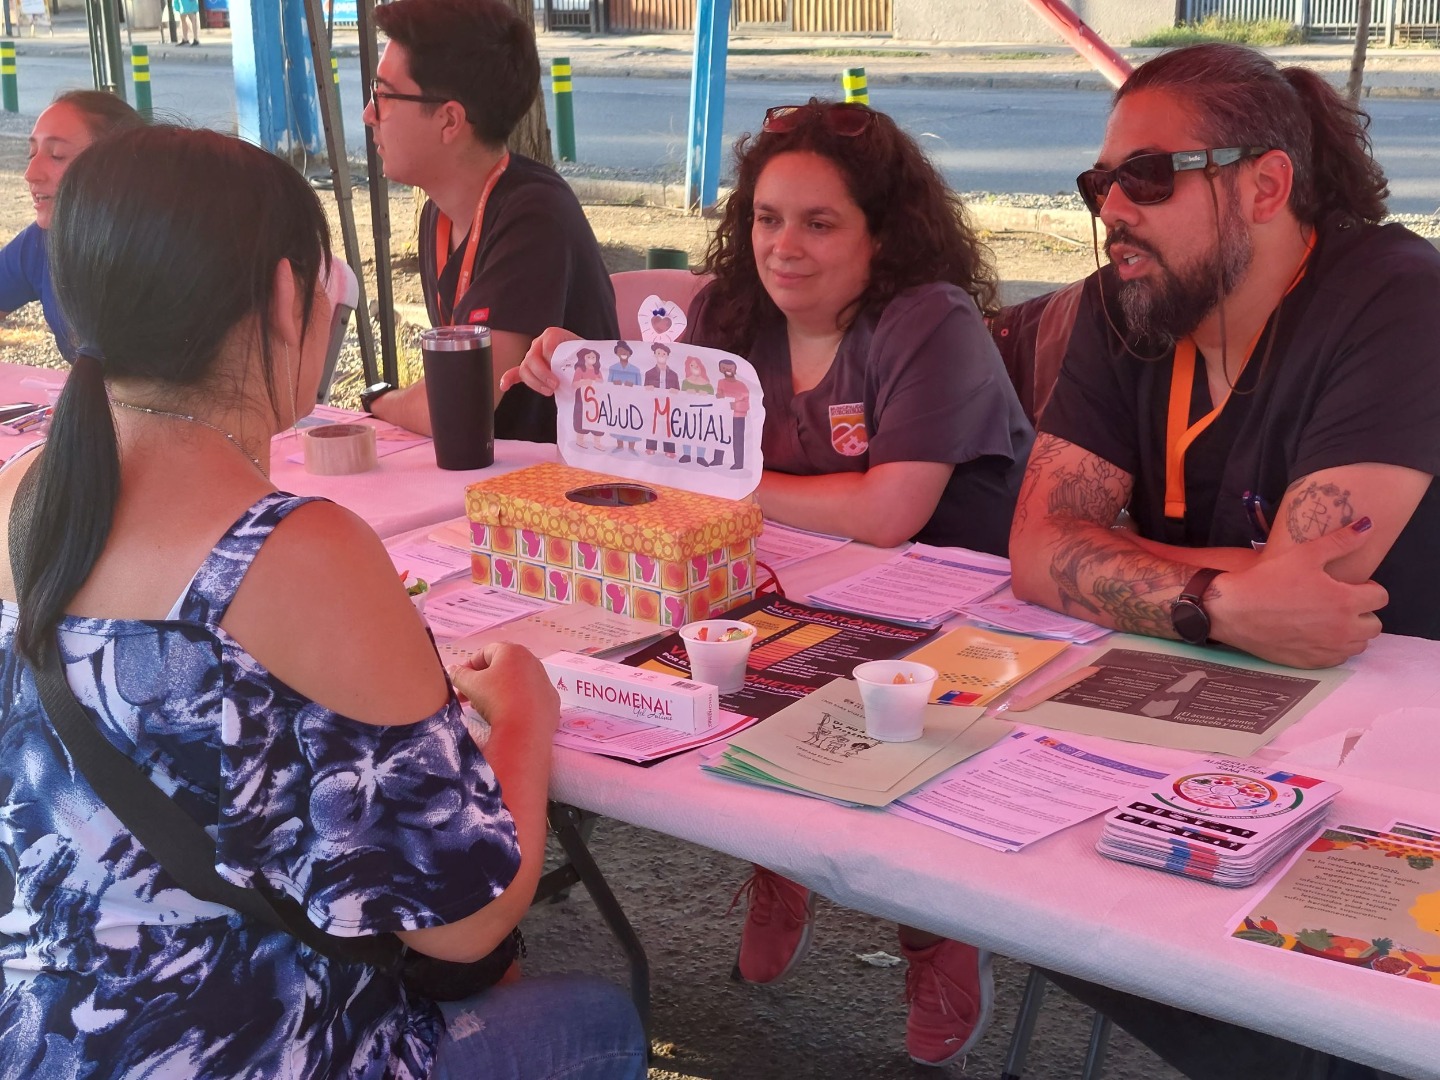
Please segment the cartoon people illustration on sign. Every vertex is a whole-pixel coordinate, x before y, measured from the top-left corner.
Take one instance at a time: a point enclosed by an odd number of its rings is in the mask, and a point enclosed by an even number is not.
[[[733,412],[733,434],[732,443],[735,451],[736,461],[730,468],[737,470],[744,468],[745,436],[745,419],[749,406],[750,392],[748,387],[736,377],[737,368],[734,360],[722,359],[718,364],[720,376],[715,392],[717,398],[731,399]],[[714,457],[708,464],[717,467],[723,464],[724,450],[716,450]],[[707,464],[701,456],[700,463]]]
[[[684,363],[684,377],[679,387],[683,391],[713,396],[716,392],[703,362],[699,357],[692,354],[687,356]],[[681,463],[691,462],[692,444],[682,444],[681,449],[682,453],[679,459]],[[695,446],[697,460],[703,457],[703,449]]]
[[[638,367],[629,363],[634,352],[626,341],[617,341],[614,347],[614,353],[618,361],[608,369],[608,381],[612,384],[624,386],[640,386],[642,377]],[[618,436],[612,454],[627,449],[633,454],[638,454],[637,447],[638,439]]]
[[[599,354],[594,348],[582,348],[577,354],[572,380],[576,387],[575,400],[573,410],[573,429],[576,434],[576,446],[589,449],[591,445],[587,440],[587,436],[595,436],[594,449],[600,449],[599,439],[602,433],[597,430],[585,428],[583,422],[583,396],[579,389],[583,382],[598,382],[603,380]]]
[[[667,366],[671,350],[669,345],[661,341],[656,341],[651,344],[655,365],[645,374],[643,386],[675,390],[680,389],[680,381],[676,373]],[[675,457],[675,444],[667,441],[664,445],[664,454],[671,459]],[[646,440],[646,454],[653,455],[656,451],[657,443],[653,440]]]

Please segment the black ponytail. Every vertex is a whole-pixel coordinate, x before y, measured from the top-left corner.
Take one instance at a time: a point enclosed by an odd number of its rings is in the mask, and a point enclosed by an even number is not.
[[[32,664],[42,665],[54,643],[54,630],[70,599],[88,576],[106,543],[118,500],[120,468],[116,435],[100,362],[91,352],[80,352],[55,407],[49,438],[34,468],[38,470],[36,494],[29,531],[27,584],[20,597],[20,612],[16,634],[17,647]]]

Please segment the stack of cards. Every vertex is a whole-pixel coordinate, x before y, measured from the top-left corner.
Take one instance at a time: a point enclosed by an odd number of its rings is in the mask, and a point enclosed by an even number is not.
[[[1341,789],[1338,784],[1275,769],[1264,764],[1219,757],[1204,758],[1121,803],[1106,816],[1098,850],[1108,857],[1237,888],[1255,883],[1314,831],[1327,807]]]

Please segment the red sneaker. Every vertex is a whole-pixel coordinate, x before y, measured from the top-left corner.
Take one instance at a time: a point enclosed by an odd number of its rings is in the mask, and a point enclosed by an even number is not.
[[[966,1055],[982,1037],[993,1013],[994,985],[991,952],[948,939],[918,950],[900,943],[909,965],[906,976],[906,999],[910,1005],[906,1036],[907,1049],[913,1062],[939,1067]]]
[[[734,976],[744,981],[757,984],[775,983],[786,977],[808,951],[812,937],[815,907],[815,895],[805,888],[756,864],[752,877],[737,891],[731,906],[731,911],[744,894],[747,900],[746,916]]]

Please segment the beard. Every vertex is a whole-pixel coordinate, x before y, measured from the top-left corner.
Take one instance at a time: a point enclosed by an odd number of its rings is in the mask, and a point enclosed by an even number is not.
[[[1224,296],[1228,296],[1246,273],[1254,257],[1251,236],[1240,218],[1238,194],[1230,191],[1217,232],[1217,243],[1192,265],[1178,270],[1171,267],[1154,247],[1136,239],[1122,223],[1107,233],[1106,247],[1121,241],[1147,252],[1156,262],[1158,276],[1119,283],[1118,296],[1128,330],[1140,339],[1170,343],[1191,334]]]

